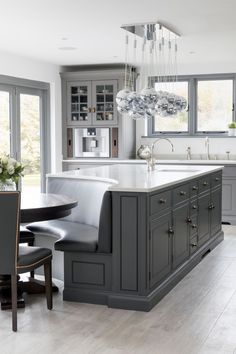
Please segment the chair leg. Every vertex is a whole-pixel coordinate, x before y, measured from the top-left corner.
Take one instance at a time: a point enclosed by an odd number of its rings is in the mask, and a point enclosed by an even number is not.
[[[47,303],[47,307],[50,311],[51,310],[53,306],[52,299],[52,276],[51,265],[51,261],[44,264],[45,282],[45,287]]]
[[[34,241],[29,241],[28,244],[28,246],[34,246]],[[30,277],[33,278],[34,278],[34,274],[35,274],[34,270],[30,272]]]
[[[11,275],[11,289],[12,307],[12,330],[16,332],[17,330],[17,275]]]

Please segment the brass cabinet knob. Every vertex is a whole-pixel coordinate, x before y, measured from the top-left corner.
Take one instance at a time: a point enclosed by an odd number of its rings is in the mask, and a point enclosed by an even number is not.
[[[186,191],[180,191],[180,195],[182,196],[186,195]]]
[[[208,186],[208,182],[206,181],[204,181],[203,184],[203,186]]]
[[[192,208],[192,209],[196,210],[197,209],[197,205],[193,205]]]
[[[192,219],[188,217],[186,220],[187,223],[191,223],[192,221]]]
[[[160,199],[159,202],[160,204],[164,204],[168,201],[165,199]]]
[[[221,178],[217,177],[216,176],[215,181],[219,181],[220,179]]]
[[[168,231],[169,234],[174,234],[174,231],[171,226]]]
[[[198,187],[196,186],[194,186],[193,185],[192,190],[196,190],[194,191],[198,190]]]
[[[192,228],[195,229],[197,229],[197,225],[196,224],[192,224]]]

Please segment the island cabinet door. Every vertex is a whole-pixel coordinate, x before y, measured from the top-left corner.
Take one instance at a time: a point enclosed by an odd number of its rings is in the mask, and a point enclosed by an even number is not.
[[[151,222],[150,230],[149,245],[149,288],[151,288],[165,278],[169,274],[171,270],[171,233],[172,229],[171,224],[171,212],[158,218]]]
[[[198,208],[198,245],[199,247],[203,245],[210,237],[210,208],[209,210],[210,204],[210,193],[206,193],[208,194],[199,197]]]
[[[221,230],[222,214],[222,192],[221,188],[216,188],[218,189],[213,190],[211,196],[211,202],[209,207],[210,213],[211,237],[212,236],[214,236],[217,232]]]
[[[173,232],[174,230],[173,239],[173,268],[175,269],[189,257],[189,237],[190,239],[189,232],[189,203],[187,203],[182,206],[178,208],[173,211]]]

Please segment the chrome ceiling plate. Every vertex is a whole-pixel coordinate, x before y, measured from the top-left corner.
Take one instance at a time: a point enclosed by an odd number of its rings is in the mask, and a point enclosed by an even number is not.
[[[144,36],[148,40],[155,40],[155,35],[158,30],[161,29],[178,37],[180,37],[180,34],[168,26],[164,25],[163,23],[157,22],[150,22],[148,23],[126,24],[121,26],[121,28],[125,30],[143,38]]]

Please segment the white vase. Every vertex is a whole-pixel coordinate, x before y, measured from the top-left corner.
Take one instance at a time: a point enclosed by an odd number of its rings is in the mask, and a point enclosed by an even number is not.
[[[236,128],[229,128],[228,132],[228,136],[236,136]]]

